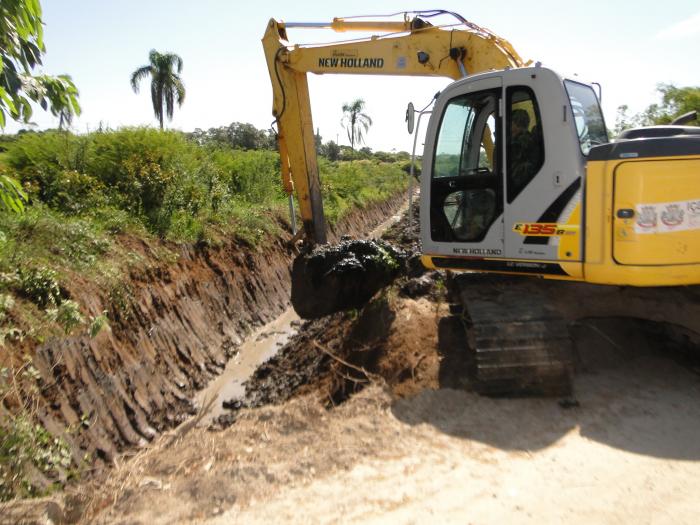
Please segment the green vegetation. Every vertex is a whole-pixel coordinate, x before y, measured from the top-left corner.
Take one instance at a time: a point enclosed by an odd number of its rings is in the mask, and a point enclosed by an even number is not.
[[[27,199],[27,195],[22,189],[18,182],[6,175],[0,174],[0,210],[7,210],[21,213],[24,209],[24,203]]]
[[[133,285],[128,276],[151,265],[168,265],[177,260],[175,242],[213,246],[233,237],[253,248],[288,230],[287,199],[280,180],[279,155],[270,149],[232,149],[227,141],[263,141],[272,137],[247,125],[232,125],[225,128],[231,134],[202,134],[198,137],[143,127],[78,135],[63,131],[27,132],[0,139],[0,174],[14,178],[27,200],[23,213],[12,213],[0,207],[0,351],[2,355],[0,375],[0,499],[43,494],[72,474],[67,445],[37,425],[32,402],[41,383],[27,351],[50,338],[71,335],[95,336],[113,321],[120,322],[132,317]],[[373,154],[368,148],[353,153],[358,160],[336,161],[320,158],[323,197],[329,222],[334,224],[352,210],[386,199],[407,186],[406,154]],[[81,302],[88,295],[101,295],[108,310],[89,316]]]
[[[700,112],[700,86],[678,87],[671,84],[658,84],[657,91],[661,97],[660,103],[652,103],[642,112],[632,116],[628,114],[629,109],[626,104],[618,107],[615,127],[613,133],[617,135],[626,129],[634,127],[669,124],[677,117],[694,110]],[[695,121],[687,125],[700,125],[700,122]]]
[[[234,122],[229,125],[215,128],[211,128],[206,131],[198,128],[187,136],[201,146],[213,146],[223,148],[250,150],[270,150],[277,151],[277,142],[276,138],[272,132],[267,130],[259,130],[249,123]]]
[[[177,54],[169,53],[162,54],[152,49],[149,54],[149,64],[138,68],[131,76],[131,86],[135,93],[139,93],[139,81],[150,76],[151,84],[150,89],[154,113],[159,122],[161,131],[163,128],[163,122],[164,114],[171,121],[173,117],[175,101],[181,107],[185,98],[185,87],[179,75],[182,71],[183,61]]]
[[[63,119],[70,119],[73,114],[79,114],[78,91],[68,75],[51,76],[32,74],[35,68],[42,65],[42,54],[46,52],[43,40],[42,10],[38,0],[1,0],[0,5],[0,73],[0,128],[4,128],[7,114],[13,119],[28,122],[33,112],[30,102],[35,102],[45,110],[50,109],[53,114]]]
[[[332,224],[338,221],[355,208],[363,208],[374,203],[383,201],[400,190],[408,187],[408,178],[400,163],[387,164],[372,160],[364,160],[332,162],[322,158],[318,161],[321,174],[324,205],[327,219]]]
[[[47,75],[34,75],[33,70],[42,64],[42,54],[44,53],[42,13],[39,0],[0,0],[0,129],[4,129],[8,114],[12,120],[28,122],[33,114],[32,101],[45,110],[50,109],[52,114],[59,117],[59,127],[70,123],[74,115],[80,114],[81,110],[78,100],[79,92],[68,75],[51,76]],[[7,210],[22,213],[26,197],[14,179],[0,172],[0,213]]]
[[[215,245],[233,236],[253,247],[288,229],[287,197],[282,190],[278,153],[268,150],[238,150],[220,145],[202,145],[179,132],[138,128],[78,135],[58,131],[23,133],[3,142],[3,171],[19,181],[30,202],[23,214],[0,213],[0,294],[11,298],[13,307],[3,307],[0,330],[2,344],[28,338],[38,340],[82,330],[90,333],[106,324],[107,318],[88,319],[66,291],[77,278],[105,290],[116,309],[127,318],[130,292],[125,277],[131,268],[144,263],[144,256],[129,249],[123,236],[145,238],[151,251],[167,263],[175,256],[168,243],[200,243]],[[369,152],[365,160],[333,161],[319,159],[327,219],[332,225],[351,211],[384,200],[407,186],[404,155],[381,154],[382,161]]]
[[[61,215],[82,219],[101,232],[113,233],[140,228],[158,237],[180,242],[211,241],[221,234],[236,234],[257,243],[264,234],[278,231],[284,220],[286,201],[279,179],[279,155],[271,150],[237,150],[217,145],[200,145],[179,132],[161,132],[147,127],[78,135],[64,132],[24,133],[13,142],[5,144],[4,162],[6,171],[18,179],[34,205],[40,204]],[[330,222],[338,220],[354,206],[364,206],[385,198],[407,185],[402,163],[389,162],[399,157],[389,155],[381,161],[374,158],[349,162],[332,162],[321,159],[320,166]],[[0,231],[8,232],[8,227],[0,227]]]
[[[71,471],[72,460],[69,447],[63,439],[55,437],[26,414],[0,419],[0,501],[6,501],[17,497],[21,498],[41,496],[50,492],[61,480],[66,478]],[[35,475],[26,475],[33,472]]]

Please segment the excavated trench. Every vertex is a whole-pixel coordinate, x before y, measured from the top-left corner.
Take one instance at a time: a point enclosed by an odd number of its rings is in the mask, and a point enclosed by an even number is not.
[[[79,336],[48,341],[33,350],[33,362],[38,372],[39,397],[36,401],[38,418],[50,432],[66,437],[77,465],[83,463],[86,456],[96,460],[111,461],[117,453],[129,448],[142,446],[159,433],[180,423],[198,410],[194,395],[223,372],[229,360],[238,354],[238,349],[252,331],[276,319],[289,308],[290,284],[290,264],[295,254],[285,239],[278,238],[256,249],[234,239],[219,247],[180,246],[176,263],[159,263],[153,254],[154,248],[143,241],[125,238],[121,241],[149,263],[132,272],[118,304],[103,290],[77,278],[68,293],[96,314],[107,308],[111,327],[94,338]],[[401,194],[384,203],[352,213],[331,232],[331,238],[337,240],[342,234],[358,235],[371,230],[401,207],[407,198]]]

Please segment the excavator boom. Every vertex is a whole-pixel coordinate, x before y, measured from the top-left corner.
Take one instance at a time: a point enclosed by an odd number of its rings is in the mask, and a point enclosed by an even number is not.
[[[262,40],[273,88],[273,113],[277,127],[283,185],[288,194],[297,194],[306,240],[312,245],[326,243],[326,228],[321,194],[307,77],[307,73],[412,76],[441,76],[456,80],[469,75],[489,70],[520,67],[525,63],[508,42],[487,30],[460,18],[458,26],[437,27],[419,17],[410,18],[405,13],[403,21],[348,20],[337,18],[328,23],[285,23],[271,19]],[[331,44],[304,46],[289,44],[287,34],[287,28],[309,28],[330,29],[337,32],[358,31],[389,32],[385,35]]]

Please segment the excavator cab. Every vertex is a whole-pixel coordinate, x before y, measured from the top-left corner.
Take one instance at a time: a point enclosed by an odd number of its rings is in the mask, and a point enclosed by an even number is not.
[[[427,265],[442,268],[485,270],[543,274],[555,276],[580,276],[583,238],[581,227],[581,184],[585,173],[586,156],[593,146],[609,142],[598,100],[590,85],[562,78],[552,70],[537,66],[484,73],[455,82],[442,93],[436,103],[427,131],[423,160],[421,226],[424,261]]]

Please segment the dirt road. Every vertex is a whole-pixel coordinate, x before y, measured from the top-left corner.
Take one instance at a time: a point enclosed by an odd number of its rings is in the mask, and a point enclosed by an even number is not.
[[[371,416],[358,414],[344,423],[365,430],[356,437],[355,444],[377,440],[377,432],[392,445],[378,457],[363,454],[360,444],[354,465],[291,487],[282,487],[247,504],[238,504],[211,523],[329,522],[396,523],[578,523],[697,523],[700,512],[700,415],[699,378],[667,361],[653,358],[637,361],[628,369],[607,370],[581,377],[578,384],[580,408],[564,410],[551,400],[490,400],[454,390],[427,391],[412,399],[400,401],[379,414],[380,427],[369,424]]]
[[[94,507],[107,506],[96,520],[105,523],[358,523],[426,523],[697,523],[700,510],[700,375],[668,358],[637,348],[643,342],[627,337],[637,352],[613,351],[594,339],[583,347],[584,371],[576,376],[576,398],[581,406],[564,409],[556,399],[488,399],[465,391],[435,387],[399,399],[379,385],[370,386],[330,412],[314,397],[301,397],[279,405],[241,411],[235,424],[218,433],[196,428],[170,445],[159,444],[116,469],[100,488],[108,497]],[[420,307],[422,298],[411,311],[413,323],[422,310],[426,319],[436,319],[434,310]]]

